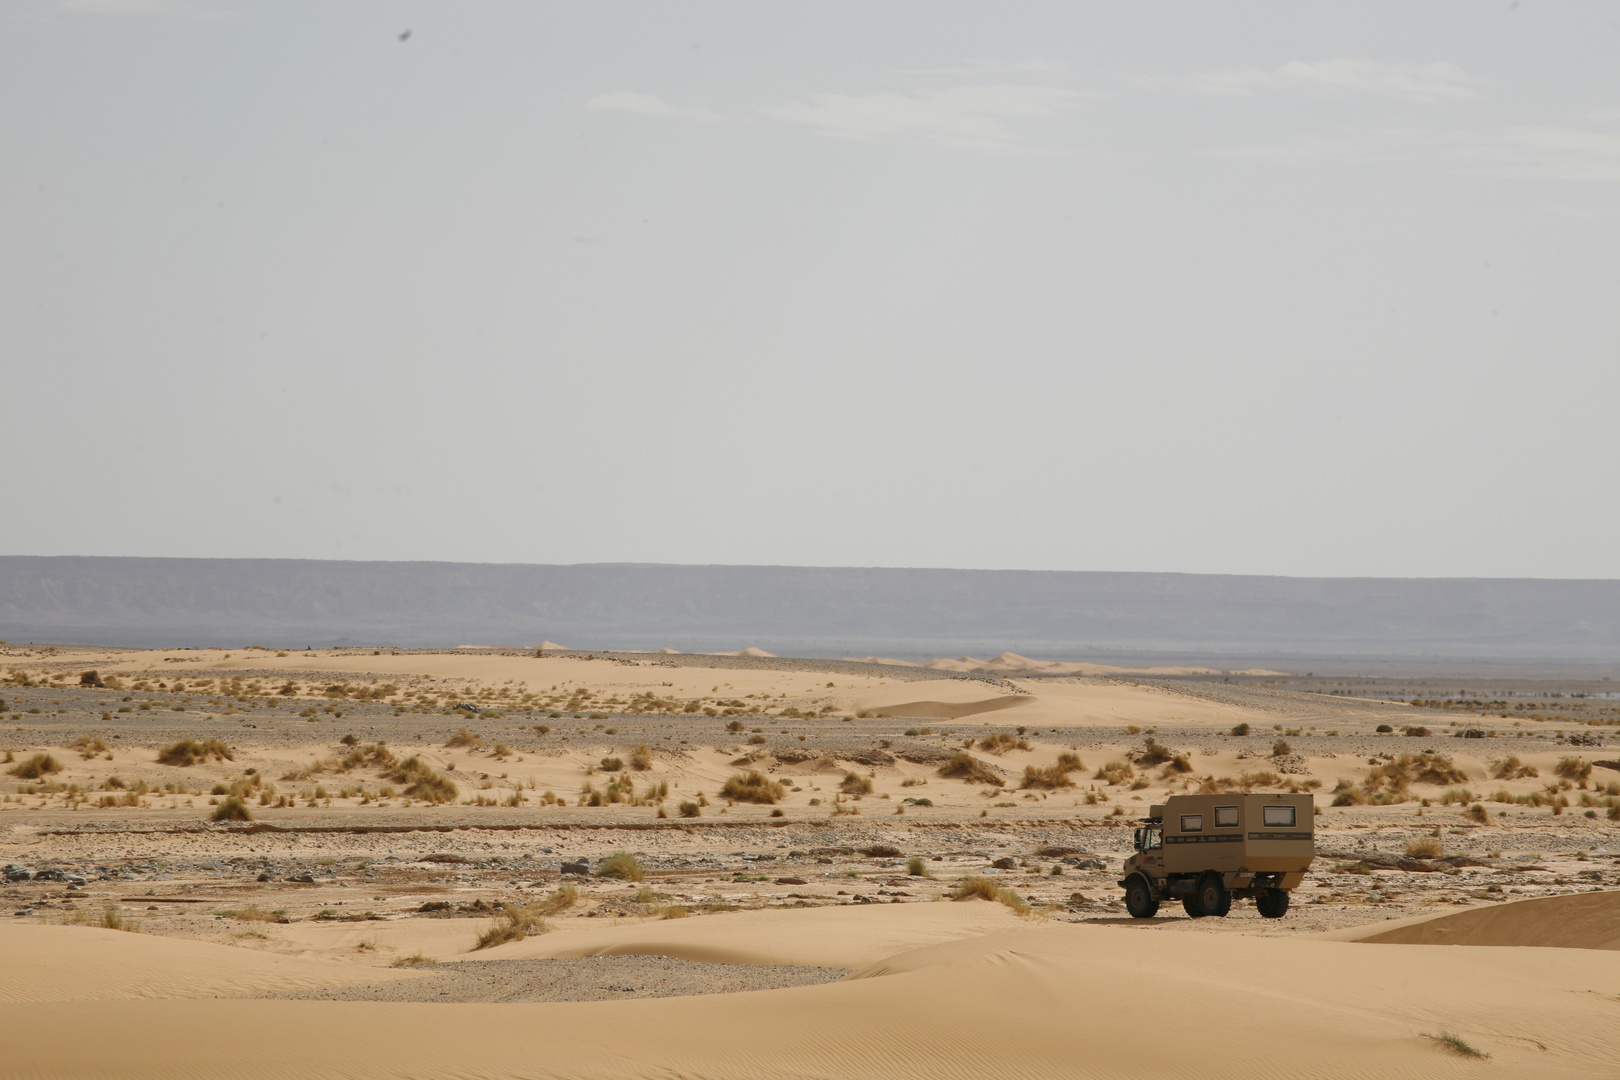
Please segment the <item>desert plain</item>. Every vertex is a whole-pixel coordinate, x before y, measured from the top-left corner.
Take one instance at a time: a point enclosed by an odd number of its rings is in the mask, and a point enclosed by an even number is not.
[[[0,1075],[36,1077],[1158,1077],[1612,1077],[1620,1074],[1620,704],[1603,684],[1520,680],[1476,688],[1183,667],[1134,670],[1003,658],[922,663],[522,649],[121,650],[0,646],[4,778],[0,786],[0,993],[8,1035]],[[1151,920],[1129,918],[1116,883],[1138,818],[1168,794],[1202,790],[1302,790],[1315,795],[1318,858],[1286,917],[1269,921],[1241,901],[1226,918],[1192,918],[1168,904]]]

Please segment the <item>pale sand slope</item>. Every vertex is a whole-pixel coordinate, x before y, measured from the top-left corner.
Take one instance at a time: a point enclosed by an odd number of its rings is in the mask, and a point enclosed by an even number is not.
[[[764,909],[624,925],[591,925],[599,920],[577,920],[577,927],[485,950],[457,959],[568,958],[636,954],[714,963],[861,968],[882,958],[958,939],[1019,928],[1028,925],[1003,905],[967,902],[846,907],[836,906],[790,910]]]
[[[849,707],[877,713],[943,719],[972,718],[1000,725],[1160,725],[1203,723],[1225,729],[1242,722],[1270,725],[1276,717],[1258,710],[1201,699],[1152,686],[1135,686],[1125,683],[1057,683],[1041,680],[1012,681],[1024,694],[996,694],[993,688],[974,681],[911,683],[873,689],[856,696]]]
[[[795,703],[824,703],[847,712],[863,710],[938,719],[972,718],[1004,725],[1076,724],[1085,725],[1206,723],[1228,727],[1240,722],[1269,723],[1276,718],[1268,713],[1187,696],[1157,687],[1108,682],[1058,683],[1036,679],[1013,684],[1024,693],[1008,694],[980,680],[911,681],[875,676],[829,675],[825,672],[630,666],[580,659],[462,653],[397,654],[295,653],[283,658],[264,651],[205,650],[183,654],[197,661],[178,668],[164,663],[164,650],[81,655],[75,662],[109,675],[130,677],[149,672],[190,677],[221,671],[258,671],[264,679],[285,678],[290,672],[307,681],[316,672],[359,673],[386,680],[436,679],[441,691],[510,684],[536,690],[554,685],[596,688],[601,691],[627,693],[651,690],[681,699],[705,695],[782,694]],[[896,709],[908,703],[919,707],[913,711]]]
[[[261,1001],[113,1001],[100,1004],[88,1029],[82,1006],[53,1001],[7,1004],[8,1030],[30,1036],[6,1041],[5,1074],[32,1077],[517,1077],[687,1078],[866,1077],[1200,1077],[1241,1078],[1613,1077],[1620,1050],[1614,962],[1608,952],[1582,949],[1398,947],[1298,938],[1166,933],[1126,927],[1027,924],[1024,928],[963,938],[892,955],[837,984],[744,994],[577,1004],[451,1005]],[[1423,1034],[1453,1031],[1493,1055],[1484,1062],[1459,1058]],[[784,938],[824,911],[774,911]],[[713,945],[730,938],[729,917],[700,919]],[[920,919],[939,904],[893,906]]]
[[[1324,939],[1381,944],[1544,947],[1620,951],[1620,891],[1605,891],[1530,899],[1445,914],[1421,916],[1368,927],[1358,927],[1321,934]]]
[[[320,960],[275,955],[191,940],[155,937],[100,928],[0,923],[0,1002],[75,1002],[138,998],[164,999],[225,997],[295,991],[419,977],[416,973],[337,964]]]

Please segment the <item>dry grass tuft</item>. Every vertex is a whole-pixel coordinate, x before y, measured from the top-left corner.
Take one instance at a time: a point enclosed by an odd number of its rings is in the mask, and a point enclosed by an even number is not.
[[[860,795],[870,794],[873,790],[873,785],[870,779],[852,771],[846,771],[843,779],[840,784],[839,790],[845,794]]]
[[[643,881],[646,873],[633,855],[625,851],[620,851],[606,857],[600,862],[594,872],[596,876],[635,882]]]
[[[773,804],[785,796],[786,790],[783,784],[771,780],[757,770],[749,770],[744,773],[735,774],[726,780],[720,792],[720,796],[734,801],[764,804]]]
[[[1487,1053],[1478,1049],[1465,1041],[1458,1035],[1453,1033],[1443,1031],[1437,1035],[1425,1035],[1441,1044],[1445,1047],[1461,1056],[1478,1059],[1484,1059],[1490,1057]]]
[[[12,775],[22,779],[33,780],[40,779],[49,774],[61,771],[62,766],[52,755],[44,753],[36,753],[25,760],[14,765],[8,772]]]
[[[943,765],[937,771],[939,775],[948,778],[959,778],[968,783],[979,783],[1000,785],[1000,777],[986,764],[963,750],[959,750]]]
[[[653,765],[653,756],[649,746],[645,744],[638,744],[631,750],[630,761],[631,768],[637,771],[646,771],[651,769]]]
[[[444,748],[474,748],[483,745],[484,741],[482,737],[471,732],[465,727],[461,727],[444,744]]]
[[[1060,763],[1045,767],[1025,766],[1021,789],[1056,789],[1072,787],[1076,784],[1068,774],[1072,770],[1064,768],[1060,760]],[[1080,768],[1078,762],[1073,768]]]
[[[419,966],[438,962],[436,958],[418,952],[409,956],[397,958],[391,963],[391,967],[399,968]]]
[[[473,952],[514,941],[520,941],[529,936],[550,932],[552,928],[545,920],[536,906],[509,906],[478,936]]]
[[[974,875],[962,878],[949,897],[956,901],[980,899],[1002,903],[1020,915],[1027,914],[1030,909],[1028,904],[1011,889],[1000,886],[995,880],[984,876]]]
[[[1027,741],[1010,733],[1001,732],[981,739],[978,744],[979,749],[999,756],[1010,750],[1030,750],[1031,746]]]
[[[1508,780],[1524,778],[1539,778],[1539,770],[1533,766],[1523,764],[1516,755],[1511,755],[1503,759],[1491,763],[1491,776],[1497,779]]]
[[[931,873],[925,860],[919,856],[912,856],[907,861],[907,876],[924,877],[932,877]]]
[[[160,751],[157,758],[158,763],[171,766],[186,767],[207,762],[211,759],[220,761],[234,760],[234,755],[219,738],[210,737],[199,741],[191,738],[182,739]]]
[[[1434,859],[1442,857],[1444,853],[1443,844],[1438,836],[1425,836],[1412,840],[1405,845],[1404,852],[1407,857],[1414,858]]]
[[[406,785],[403,791],[404,796],[436,804],[452,802],[458,797],[458,788],[452,780],[436,772],[415,755],[401,763],[386,775],[388,779]]]
[[[682,818],[695,818],[701,816],[701,809],[698,803],[688,800],[680,803],[678,809]]]
[[[578,902],[581,896],[580,890],[574,884],[566,883],[561,885],[544,899],[531,906],[537,908],[542,915],[556,915],[568,909]]]
[[[1587,780],[1592,770],[1592,765],[1579,757],[1567,756],[1561,758],[1554,768],[1555,774],[1566,779],[1581,781]]]
[[[88,760],[108,750],[107,744],[99,738],[87,735],[81,735],[65,744],[65,748],[75,751],[84,759]]]
[[[1106,781],[1108,785],[1118,785],[1132,778],[1136,774],[1133,766],[1128,762],[1113,760],[1107,762],[1094,774],[1093,779]]]
[[[219,804],[210,815],[210,820],[217,822],[232,821],[245,822],[252,821],[253,817],[247,805],[240,797],[233,795],[228,797]]]

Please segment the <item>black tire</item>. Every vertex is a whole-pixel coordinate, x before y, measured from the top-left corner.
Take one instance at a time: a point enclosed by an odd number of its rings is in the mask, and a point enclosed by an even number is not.
[[[1157,912],[1159,905],[1145,881],[1137,876],[1126,886],[1125,901],[1129,914],[1134,918],[1141,919],[1152,918]]]
[[[1268,890],[1257,898],[1256,905],[1261,916],[1270,919],[1282,918],[1288,912],[1290,901],[1289,891],[1273,888]]]
[[[1184,910],[1189,917],[1196,919],[1204,917],[1205,913],[1196,895],[1185,898],[1182,902]]]
[[[1225,916],[1230,909],[1232,901],[1231,896],[1220,877],[1213,874],[1207,874],[1199,881],[1197,891],[1194,898],[1203,915],[1216,917]]]

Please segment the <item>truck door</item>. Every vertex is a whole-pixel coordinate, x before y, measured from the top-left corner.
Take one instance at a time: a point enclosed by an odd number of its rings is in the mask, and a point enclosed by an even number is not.
[[[1163,827],[1158,825],[1150,825],[1136,831],[1137,846],[1141,859],[1142,869],[1158,884],[1165,876],[1163,852]]]

